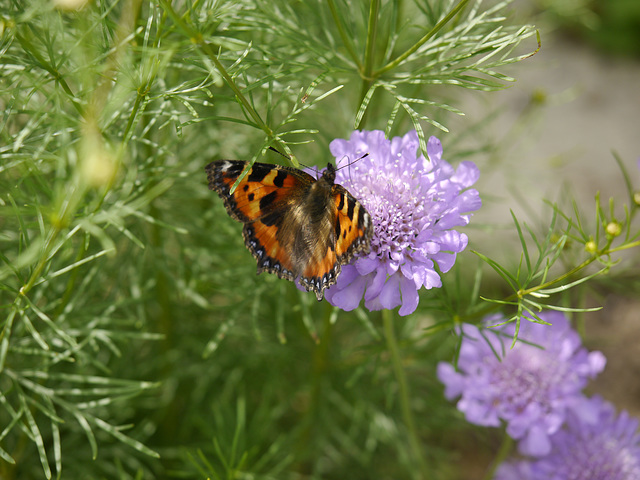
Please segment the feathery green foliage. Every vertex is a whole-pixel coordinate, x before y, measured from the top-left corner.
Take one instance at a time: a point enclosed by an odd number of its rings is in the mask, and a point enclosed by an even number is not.
[[[618,251],[638,246],[638,234],[630,228],[638,205],[631,203],[621,219],[596,204],[596,224],[589,228],[579,211],[569,213],[554,205],[551,225],[543,233],[514,219],[523,254],[516,270],[491,259],[492,252],[477,254],[502,277],[509,291],[483,283],[482,269],[468,256],[446,277],[443,290],[426,293],[418,313],[396,324],[390,311],[381,316],[359,309],[349,316],[271,276],[254,277],[255,263],[243,247],[239,225],[228,219],[220,202],[206,187],[203,166],[216,158],[262,159],[270,145],[292,157],[292,163],[326,163],[328,142],[356,128],[384,129],[389,136],[416,128],[425,151],[425,138],[432,127],[445,131],[448,115],[463,113],[442,99],[457,87],[481,91],[499,90],[514,80],[503,69],[537,49],[534,27],[509,25],[508,2],[453,1],[294,2],[279,0],[145,2],[138,0],[81,2],[12,0],[0,7],[0,305],[0,476],[4,478],[456,478],[455,422],[434,375],[436,360],[450,354],[452,343],[443,341],[454,321],[478,319],[485,312],[507,304],[511,312],[534,311],[543,304],[569,309],[562,292],[614,267]],[[526,39],[526,54],[514,51]],[[620,235],[611,230],[614,221],[622,228]]]

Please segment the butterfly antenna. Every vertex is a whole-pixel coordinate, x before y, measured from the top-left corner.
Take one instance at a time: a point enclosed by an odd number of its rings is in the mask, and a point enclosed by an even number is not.
[[[366,153],[356,159],[346,164],[336,168],[336,170],[339,170],[343,168],[348,167],[352,165],[361,160],[369,155],[369,153]]]
[[[299,162],[299,165],[304,168],[309,170],[313,170],[318,176],[320,172],[317,167],[318,166],[311,166],[306,164],[302,162]],[[273,147],[269,145],[268,149],[272,150],[282,156],[288,160],[291,160],[291,158],[285,154],[282,153]]]
[[[271,146],[269,146],[268,149],[273,151],[277,153],[288,160],[291,161],[291,157],[283,153]],[[311,169],[312,167],[301,162],[299,162],[300,165],[306,168]]]
[[[272,146],[269,146],[268,149],[273,151],[277,153],[283,157],[290,161],[292,159],[289,156],[281,152]]]
[[[356,159],[346,164],[336,168],[336,172],[337,171],[343,168],[349,167],[369,155],[369,153],[366,153]],[[349,168],[349,176],[351,175],[351,171]]]

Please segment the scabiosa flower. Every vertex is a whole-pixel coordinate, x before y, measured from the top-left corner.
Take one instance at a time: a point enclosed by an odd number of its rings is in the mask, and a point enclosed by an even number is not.
[[[436,265],[441,272],[448,272],[455,262],[456,254],[464,250],[468,241],[466,234],[457,232],[454,228],[468,224],[471,213],[481,207],[478,191],[469,188],[478,179],[479,171],[473,162],[462,162],[456,170],[442,158],[442,145],[436,137],[430,137],[427,146],[428,159],[419,153],[419,141],[415,131],[387,140],[382,131],[354,131],[349,140],[337,139],[331,142],[330,148],[338,166],[352,164],[337,171],[336,182],[342,185],[363,204],[373,219],[374,230],[370,254],[355,260],[352,264],[344,266],[336,284],[327,290],[326,297],[330,303],[344,310],[352,310],[357,307],[363,297],[368,310],[390,309],[400,306],[399,315],[408,315],[416,310],[418,303],[418,290],[422,287],[429,289],[441,286],[441,280],[436,270]]]
[[[617,416],[613,406],[599,397],[592,397],[588,405],[593,420],[589,421],[583,416],[569,414],[566,426],[551,437],[552,447],[550,454],[533,463],[534,480],[625,480],[640,479],[640,436],[638,432],[638,420],[629,416],[625,411]]]
[[[570,412],[564,427],[550,437],[552,447],[549,454],[540,458],[505,462],[497,471],[493,480],[640,480],[640,436],[638,432],[638,420],[629,416],[625,411],[617,416],[613,406],[599,397],[594,397],[586,403],[591,418],[576,415]]]
[[[588,380],[603,370],[606,360],[601,352],[589,352],[582,346],[580,337],[571,327],[567,318],[561,312],[549,311],[541,313],[539,317],[552,325],[546,325],[532,322],[526,317],[522,318],[517,342],[513,349],[509,349],[516,328],[513,322],[499,327],[481,331],[475,326],[466,324],[461,327],[462,341],[457,372],[452,364],[441,362],[438,366],[438,377],[445,385],[445,395],[449,400],[461,396],[456,407],[464,413],[469,422],[485,426],[499,426],[501,420],[506,422],[506,432],[513,438],[519,440],[519,449],[522,453],[532,455],[543,455],[549,452],[551,446],[549,436],[556,432],[565,420],[568,411],[572,411],[581,416],[588,417],[590,412],[581,393]],[[499,323],[500,318],[493,317],[486,320],[492,324]]]

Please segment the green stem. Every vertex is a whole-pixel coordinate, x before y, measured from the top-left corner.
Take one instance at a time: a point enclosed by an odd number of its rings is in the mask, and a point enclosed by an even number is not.
[[[465,7],[469,0],[461,0],[452,10],[425,35],[420,40],[398,57],[380,69],[373,73],[373,77],[377,78],[381,75],[395,68],[414,53],[426,42],[434,36],[456,15]]]
[[[616,252],[635,247],[640,246],[640,240],[635,242],[617,247],[600,251],[595,255],[589,258],[558,277],[536,286],[526,289],[521,289],[505,298],[500,302],[510,302],[542,290],[552,287],[576,274],[596,261],[600,257],[609,255]],[[475,318],[483,317],[496,309],[501,307],[501,304],[492,304],[469,315],[460,318],[460,322],[468,321]]]
[[[122,3],[122,9],[116,28],[111,51],[104,64],[104,69],[101,73],[101,78],[94,90],[89,107],[89,112],[86,116],[90,118],[92,116],[97,120],[103,111],[115,83],[111,78],[116,78],[122,63],[122,59],[130,42],[134,41],[133,37],[128,43],[127,39],[135,30],[135,26],[139,17],[141,8],[142,0],[127,0]]]
[[[74,292],[75,283],[78,277],[80,270],[79,268],[74,268],[70,273],[63,295],[59,304],[55,311],[55,317],[56,317],[62,314],[68,303],[71,299]],[[81,241],[76,255],[75,262],[79,262],[83,259],[87,252],[86,247],[89,241]]]
[[[640,241],[636,241],[631,243],[630,243],[613,248],[607,251],[607,254],[615,253],[616,252],[625,250],[630,248],[634,248],[638,246],[640,246]]]
[[[323,423],[319,420],[323,397],[323,387],[327,380],[327,373],[331,367],[329,355],[333,331],[333,325],[331,321],[331,316],[333,308],[326,304],[325,307],[322,332],[319,343],[314,348],[313,353],[311,379],[311,388],[309,406],[300,424],[303,425],[296,443],[296,458],[308,458],[308,452],[314,450],[313,437],[316,429]]]
[[[49,254],[54,245],[54,243],[63,228],[60,224],[63,220],[64,216],[61,216],[54,225],[50,231],[47,239],[46,240],[39,259],[26,284],[21,287],[20,292],[21,295],[26,295],[31,289],[36,281],[40,276],[49,258]]]
[[[116,36],[113,43],[113,52],[105,63],[107,73],[102,73],[102,79],[109,79],[115,76],[116,68],[119,64],[118,58],[125,45],[124,41],[132,32],[140,11],[141,0],[127,1],[124,7],[118,24]],[[42,255],[27,283],[20,290],[21,294],[26,295],[40,276],[49,257],[49,253],[55,240],[61,231],[63,226],[68,224],[85,192],[82,188],[80,193],[77,197],[75,202],[67,202],[74,207],[71,211],[63,212],[53,228]],[[95,122],[97,131],[97,120],[108,97],[108,92],[111,88],[112,81],[101,80],[96,87],[90,102],[91,108],[89,112],[79,111],[86,121]],[[71,272],[62,298],[56,310],[56,316],[61,314],[71,298],[79,271],[76,267]],[[119,158],[123,156],[124,144],[129,138],[133,119],[140,104],[140,89],[132,113],[126,128]],[[104,190],[101,198],[93,209],[94,214],[100,209],[105,198],[111,188],[114,178],[112,178]],[[82,241],[78,250],[75,261],[78,262],[82,260],[87,252],[86,246],[88,242]],[[67,94],[72,95],[70,90],[62,78],[60,79],[61,85]],[[145,93],[149,91],[151,80],[145,86]],[[71,99],[75,106],[75,101]]]
[[[360,105],[371,87],[375,79],[373,75],[373,68],[379,15],[380,7],[380,0],[371,0],[370,7],[366,42],[364,63],[360,70],[360,74],[362,79],[362,83],[359,101]],[[368,107],[355,128],[362,129],[366,121]]]
[[[511,453],[513,449],[514,440],[508,435],[504,434],[503,437],[502,443],[489,468],[485,475],[483,480],[491,480],[494,476],[498,466],[504,462]]]
[[[371,74],[373,70],[373,66],[377,34],[379,13],[380,9],[380,0],[371,0],[369,14],[367,34],[363,69],[361,73],[364,80],[370,83],[373,81]]]
[[[341,21],[340,16],[336,7],[334,0],[328,0],[328,5],[335,24],[338,30],[340,36],[349,54],[355,63],[359,71],[363,70],[362,69],[362,64],[356,52],[351,38],[347,33]]]
[[[393,314],[392,310],[383,310],[382,313],[385,337],[397,383],[399,388],[400,404],[403,420],[408,433],[409,439],[410,453],[418,467],[419,473],[418,478],[428,478],[426,467],[421,448],[419,439],[410,405],[410,392],[409,387],[403,367],[402,360],[394,329]]]

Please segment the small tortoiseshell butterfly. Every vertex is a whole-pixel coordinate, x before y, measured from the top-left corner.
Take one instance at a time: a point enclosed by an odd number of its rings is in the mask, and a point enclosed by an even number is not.
[[[369,253],[372,234],[371,218],[362,205],[343,187],[334,183],[336,174],[335,166],[329,164],[319,180],[296,168],[259,163],[253,164],[231,195],[230,189],[248,165],[246,161],[219,160],[206,165],[206,169],[210,189],[216,191],[223,200],[229,215],[244,224],[243,235],[246,245],[258,262],[257,273],[268,272],[293,282],[299,277],[299,284],[308,291],[313,290],[318,300],[322,300],[325,289],[336,283],[342,265],[347,264],[357,253]]]

